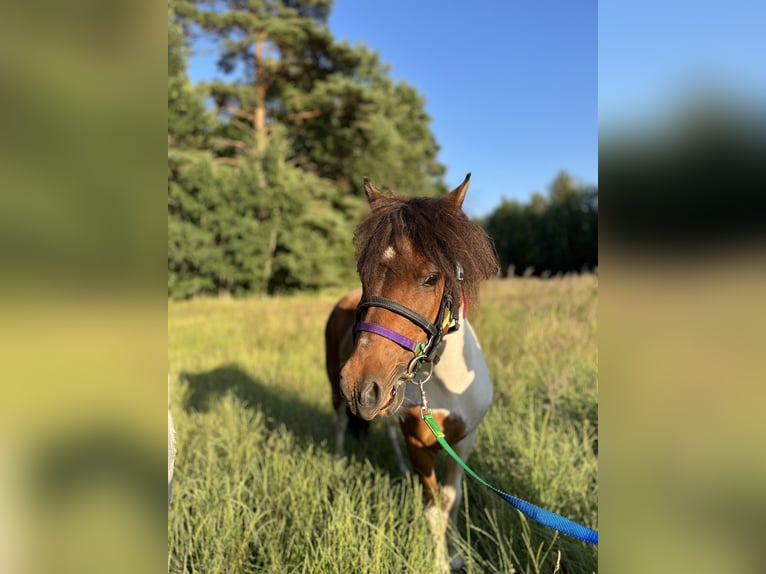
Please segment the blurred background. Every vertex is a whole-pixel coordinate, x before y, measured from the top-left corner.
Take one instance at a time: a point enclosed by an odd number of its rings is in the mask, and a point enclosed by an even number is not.
[[[659,2],[599,3],[599,172],[601,185],[599,263],[600,494],[599,519],[603,534],[599,563],[607,572],[757,572],[762,570],[757,534],[759,517],[766,508],[766,459],[758,454],[765,426],[761,414],[766,376],[761,358],[765,314],[763,185],[766,162],[766,70],[763,65],[765,6],[755,2]]]

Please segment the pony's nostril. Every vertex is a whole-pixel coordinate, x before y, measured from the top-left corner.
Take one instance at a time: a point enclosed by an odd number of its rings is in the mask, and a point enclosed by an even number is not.
[[[370,377],[364,380],[359,397],[359,402],[361,406],[367,408],[372,407],[378,404],[380,400],[382,391],[381,386],[375,378]]]

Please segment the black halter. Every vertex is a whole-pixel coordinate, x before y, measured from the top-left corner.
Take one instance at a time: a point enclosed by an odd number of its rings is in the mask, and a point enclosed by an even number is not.
[[[441,300],[435,323],[430,322],[427,318],[411,309],[391,299],[377,296],[363,297],[357,307],[356,318],[353,330],[355,339],[358,331],[368,331],[382,336],[394,342],[413,353],[415,357],[408,368],[408,373],[412,376],[422,361],[429,362],[436,365],[439,361],[442,348],[441,343],[444,335],[459,330],[459,320],[458,313],[453,312],[454,299],[452,294],[445,292]],[[376,323],[360,321],[362,312],[371,307],[377,307],[385,309],[407,319],[425,332],[426,340],[418,343],[396,332]],[[461,266],[457,263],[457,277],[460,282],[463,278]]]

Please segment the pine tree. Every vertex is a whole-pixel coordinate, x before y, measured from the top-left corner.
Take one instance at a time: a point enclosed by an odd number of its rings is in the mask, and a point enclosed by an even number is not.
[[[275,125],[283,125],[289,145],[285,159],[293,165],[331,181],[338,191],[362,194],[360,181],[368,175],[381,185],[420,195],[432,195],[446,190],[441,180],[445,168],[435,160],[439,148],[430,130],[430,119],[423,110],[424,101],[415,89],[403,83],[396,83],[388,77],[389,70],[379,62],[377,54],[362,46],[352,47],[344,42],[335,42],[327,26],[332,0],[201,0],[179,3],[180,11],[219,41],[221,52],[218,64],[221,70],[234,78],[229,82],[213,82],[206,85],[225,123],[216,142],[219,156],[234,164],[243,156],[261,157]]]
[[[226,276],[226,270],[222,268],[223,254],[213,232],[207,225],[215,208],[220,202],[220,179],[213,163],[213,156],[205,150],[212,128],[210,115],[205,111],[202,93],[195,89],[185,72],[188,53],[181,26],[176,17],[172,0],[168,5],[168,285],[169,295],[180,298],[204,292],[215,293],[218,289],[219,279]]]
[[[326,25],[332,0],[230,0],[196,1],[172,0],[169,6],[168,160],[169,164],[168,228],[169,295],[184,298],[198,294],[276,292],[343,284],[354,280],[352,237],[354,225],[366,210],[360,183],[365,175],[398,191],[429,195],[446,191],[441,179],[445,168],[435,160],[438,149],[423,109],[424,101],[413,87],[392,81],[376,54],[364,47],[335,42]],[[227,80],[192,86],[185,72],[187,52],[184,42],[193,30],[215,35],[221,48],[219,68],[229,76]],[[206,109],[204,101],[213,102],[212,110]]]

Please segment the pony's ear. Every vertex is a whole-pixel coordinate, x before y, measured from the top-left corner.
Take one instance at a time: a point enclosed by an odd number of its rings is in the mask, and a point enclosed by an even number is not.
[[[470,182],[471,173],[469,172],[462,183],[449,193],[444,199],[455,211],[460,211]]]
[[[371,208],[374,209],[379,205],[378,202],[384,199],[384,195],[374,186],[370,182],[368,177],[364,177],[363,184],[364,189],[367,197],[368,202]]]

